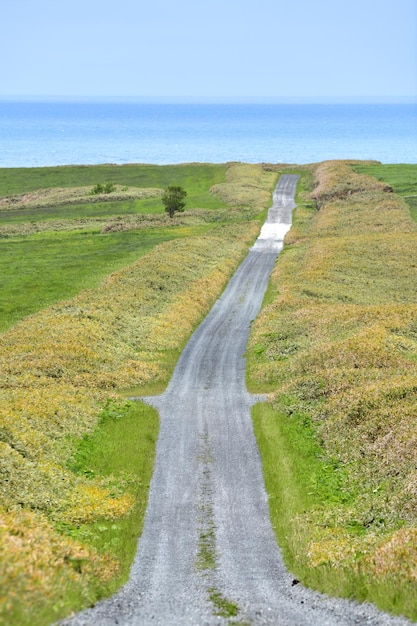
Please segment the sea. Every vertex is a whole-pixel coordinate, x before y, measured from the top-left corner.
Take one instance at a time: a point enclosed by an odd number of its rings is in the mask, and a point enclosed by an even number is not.
[[[77,164],[132,163],[167,164],[198,162],[221,163],[233,161],[302,164],[334,159],[376,160],[385,163],[417,163],[417,104],[287,104],[265,103],[186,103],[115,101],[21,101],[2,100],[0,104],[0,167],[32,167]]]

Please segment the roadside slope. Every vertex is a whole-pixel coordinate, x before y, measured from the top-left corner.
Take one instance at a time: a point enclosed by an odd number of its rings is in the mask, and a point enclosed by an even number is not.
[[[316,178],[312,195],[296,211],[295,223],[287,238],[285,251],[272,275],[268,303],[253,326],[248,359],[251,383],[257,389],[271,391],[271,404],[256,408],[255,425],[263,460],[273,522],[287,563],[303,583],[326,592],[373,602],[385,610],[401,613],[417,620],[416,540],[417,536],[415,451],[417,446],[415,423],[417,377],[416,306],[416,267],[417,227],[404,200],[392,192],[387,184],[353,170],[360,164],[348,162],[327,162],[313,167]]]

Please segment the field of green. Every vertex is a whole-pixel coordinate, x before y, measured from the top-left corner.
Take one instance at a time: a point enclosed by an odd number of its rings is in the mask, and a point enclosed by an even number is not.
[[[140,394],[161,391],[167,383],[183,345],[213,304],[257,235],[278,174],[256,165],[233,164],[224,165],[140,166],[101,166],[0,170],[0,368],[2,373],[0,388],[0,623],[9,625],[48,624],[115,591],[127,578],[141,530],[151,475],[158,424],[156,411],[140,403],[126,401],[129,388]],[[168,184],[180,184],[188,191],[186,210],[172,219],[165,214],[160,195]],[[95,185],[112,181],[116,190],[110,194],[90,195]]]
[[[221,165],[156,166],[107,166],[4,169],[0,171],[0,231],[2,272],[0,279],[0,330],[4,330],[22,317],[35,312],[56,301],[74,295],[83,289],[97,286],[102,278],[112,271],[128,265],[160,243],[204,231],[206,227],[203,220],[193,226],[194,230],[186,227],[186,220],[172,222],[165,216],[160,197],[163,187],[172,180],[187,187],[189,208],[216,209],[226,205],[209,190],[213,185],[226,182],[226,167]],[[114,181],[123,191],[97,196],[89,195],[94,185],[108,180]]]
[[[261,314],[253,325],[248,355],[248,385],[252,391],[270,393],[270,403],[254,406],[254,425],[261,453],[273,525],[289,569],[302,583],[328,593],[373,602],[385,610],[417,619],[417,477],[416,465],[417,349],[417,227],[413,203],[417,187],[417,165],[385,166],[375,163],[328,162],[302,168],[304,185],[300,190],[294,223],[274,272]]]
[[[375,177],[379,180],[391,185],[395,193],[401,195],[406,201],[410,208],[413,217],[417,222],[417,184],[416,165],[410,164],[393,164],[383,165],[378,163],[376,164],[363,164],[355,166],[355,172],[368,174]]]
[[[415,426],[417,391],[417,206],[417,165],[384,165],[374,162],[329,162],[293,167],[239,164],[193,164],[169,166],[115,165],[0,170],[0,417],[0,623],[19,626],[48,624],[115,591],[126,580],[142,527],[158,429],[157,413],[150,407],[125,400],[129,396],[163,391],[183,346],[227,283],[259,231],[279,173],[289,171],[301,174],[293,226],[272,276],[261,314],[253,324],[247,356],[249,390],[269,393],[269,402],[254,406],[253,415],[269,498],[272,522],[287,565],[301,582],[328,593],[370,601],[387,610],[417,619],[417,432]],[[188,191],[186,211],[169,219],[160,200],[164,188],[174,183]],[[94,185],[111,181],[116,187],[111,194],[90,195]]]

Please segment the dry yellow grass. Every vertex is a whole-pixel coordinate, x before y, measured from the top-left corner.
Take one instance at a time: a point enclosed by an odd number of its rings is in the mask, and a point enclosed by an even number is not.
[[[354,194],[361,192],[371,193],[376,191],[387,192],[392,192],[392,188],[384,183],[378,181],[367,175],[358,174],[354,172],[351,166],[358,162],[352,161],[326,161],[317,165],[315,169],[316,185],[312,195],[319,206],[327,202],[335,200],[338,198],[348,198]]]
[[[5,210],[30,209],[34,208],[87,203],[135,199],[144,199],[161,197],[164,190],[157,188],[136,188],[132,187],[128,188],[121,185],[115,185],[113,192],[109,193],[91,194],[92,187],[88,186],[68,188],[54,188],[34,191],[29,193],[14,195],[0,198],[0,209]]]
[[[268,170],[258,165],[254,165],[242,163],[230,164],[226,172],[226,182],[215,185],[210,190],[212,194],[218,197],[232,207],[244,208],[249,207],[261,207],[266,208],[271,198],[270,192],[277,177],[276,172]]]
[[[59,603],[64,596],[67,586],[75,588],[87,604],[91,598],[82,579],[86,577],[104,582],[117,573],[117,561],[107,556],[99,555],[95,551],[59,535],[46,520],[33,512],[18,510],[6,511],[0,508],[0,609],[0,623],[10,624],[8,617],[18,604],[22,606],[22,597],[26,600],[26,608],[22,607],[19,615],[23,619],[30,618],[31,607],[38,607],[52,601]]]
[[[312,424],[324,468],[334,467],[334,491],[324,502],[293,516],[289,531],[293,568],[302,567],[304,579],[334,592],[335,588],[327,573],[342,568],[348,577],[358,575],[367,589],[355,589],[360,597],[369,597],[385,606],[384,593],[371,588],[374,583],[391,588],[386,598],[415,590],[416,554],[412,543],[417,527],[417,475],[415,466],[417,379],[417,264],[415,258],[417,246],[417,228],[404,201],[371,177],[355,174],[347,162],[329,162],[316,166],[316,188],[312,194],[320,209],[306,212],[295,234],[291,232],[272,278],[273,290],[278,294],[254,323],[250,349],[251,377],[259,389],[266,384],[271,391],[271,401],[284,421],[297,414]],[[402,609],[415,616],[406,599]],[[316,486],[309,486],[312,493],[318,492]],[[350,585],[344,593],[353,593]]]

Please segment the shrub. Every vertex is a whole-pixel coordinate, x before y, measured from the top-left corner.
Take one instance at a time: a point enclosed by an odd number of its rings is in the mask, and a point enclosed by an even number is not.
[[[114,183],[110,181],[107,182],[103,184],[99,183],[98,183],[94,186],[90,193],[93,195],[105,194],[109,194],[115,191],[116,187]]]

